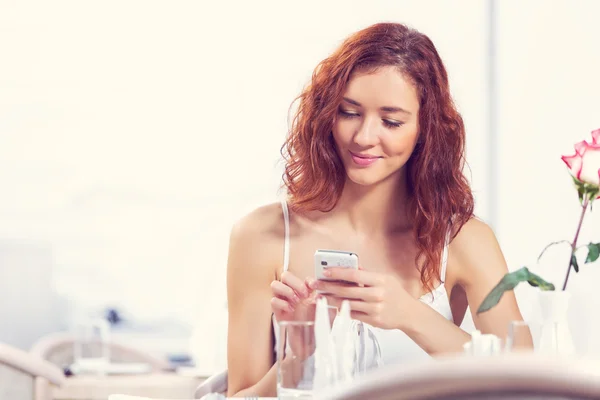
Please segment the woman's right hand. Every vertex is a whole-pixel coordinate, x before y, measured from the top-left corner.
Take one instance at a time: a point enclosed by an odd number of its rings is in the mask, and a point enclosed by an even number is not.
[[[314,320],[315,302],[316,294],[314,290],[308,286],[307,282],[300,279],[287,270],[281,276],[281,281],[275,280],[271,282],[271,288],[273,296],[271,300],[271,307],[277,321],[304,320]]]
[[[281,281],[276,280],[271,283],[271,287],[273,296],[271,300],[272,310],[278,322],[285,321],[314,321],[316,308],[316,292],[308,285],[308,281],[303,281],[286,270],[281,277]],[[304,360],[313,354],[315,349],[315,344],[314,337],[312,333],[313,327],[306,329],[298,328],[288,328],[287,335],[289,348],[295,357],[289,358],[286,353],[286,368],[293,368],[293,364]]]

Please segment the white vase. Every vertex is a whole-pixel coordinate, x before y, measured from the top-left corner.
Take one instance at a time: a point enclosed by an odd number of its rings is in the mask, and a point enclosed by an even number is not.
[[[538,298],[540,306],[541,316],[541,323],[537,351],[541,353],[546,353],[564,356],[570,356],[575,354],[575,348],[569,326],[568,317],[568,308],[570,303],[571,295],[569,292],[556,290],[558,291],[540,291]]]

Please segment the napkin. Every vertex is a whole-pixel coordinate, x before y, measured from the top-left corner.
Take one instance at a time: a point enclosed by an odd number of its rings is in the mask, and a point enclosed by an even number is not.
[[[329,312],[326,298],[317,299],[315,321],[315,374],[313,388],[317,390],[351,380],[354,372],[356,349],[356,332],[350,314],[350,306],[347,300],[343,301],[339,312],[332,324],[329,318]]]
[[[479,330],[475,330],[471,335],[471,341],[466,343],[463,345],[464,353],[468,355],[479,356],[485,356],[497,354],[501,353],[501,342],[500,338],[495,335],[491,334],[482,334]]]

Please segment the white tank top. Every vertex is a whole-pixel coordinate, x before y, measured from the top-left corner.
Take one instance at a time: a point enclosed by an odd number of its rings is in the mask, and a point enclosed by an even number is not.
[[[366,363],[372,366],[387,365],[432,358],[402,331],[397,329],[383,329],[364,324],[367,335],[372,343],[364,348]],[[442,254],[440,277],[442,283],[432,291],[422,296],[419,300],[428,305],[449,321],[453,321],[453,317],[448,294],[444,284],[447,266],[448,244],[447,241]],[[281,201],[284,219],[284,240],[283,271],[287,271],[289,267],[290,241],[290,231],[289,212],[286,200]],[[278,336],[278,327],[274,318],[273,319],[276,336]]]

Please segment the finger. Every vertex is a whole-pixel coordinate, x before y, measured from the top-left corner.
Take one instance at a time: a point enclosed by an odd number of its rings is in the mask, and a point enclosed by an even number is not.
[[[364,314],[368,314],[368,312],[371,308],[369,304],[363,301],[357,300],[350,300],[330,295],[322,295],[327,298],[327,305],[336,307],[341,310],[342,301],[346,300],[348,301],[351,313],[354,312],[358,312]]]
[[[291,287],[301,297],[308,297],[309,293],[304,281],[298,278],[291,273],[285,270],[281,277],[281,282]]]
[[[356,299],[368,302],[374,302],[381,301],[381,293],[382,289],[378,287],[361,287],[354,284],[348,284],[337,282],[318,281],[316,284],[316,288],[324,293],[330,294],[341,298],[352,299]]]
[[[332,280],[340,280],[366,286],[380,286],[383,282],[383,275],[361,269],[337,267],[330,267],[323,271],[323,275]]]
[[[354,319],[370,325],[375,326],[375,321],[371,318],[369,314],[363,312],[357,311],[351,311],[350,315],[352,319]]]
[[[315,292],[316,284],[317,280],[315,278],[311,277],[307,277],[305,280],[305,286],[306,286],[309,293],[309,297],[315,297],[313,296],[317,294]]]
[[[271,288],[274,295],[281,298],[286,299],[295,304],[299,303],[300,299],[294,290],[289,286],[276,280],[271,282]]]
[[[337,282],[323,281],[319,281],[314,284],[315,289],[322,294],[329,294],[334,295],[338,297],[352,299],[361,298],[361,293],[354,290],[359,287],[353,283]]]
[[[315,290],[318,281],[315,279],[311,277],[307,277],[305,280],[305,283],[308,288],[312,290]]]
[[[310,277],[306,279],[306,283],[310,290],[320,290],[320,282],[334,282],[340,285],[350,286],[354,287],[358,286],[356,284],[351,282],[338,281],[318,280]]]
[[[272,297],[271,300],[271,306],[274,313],[277,314],[277,312],[293,312],[294,308],[292,304],[291,304],[287,301],[277,297]]]

